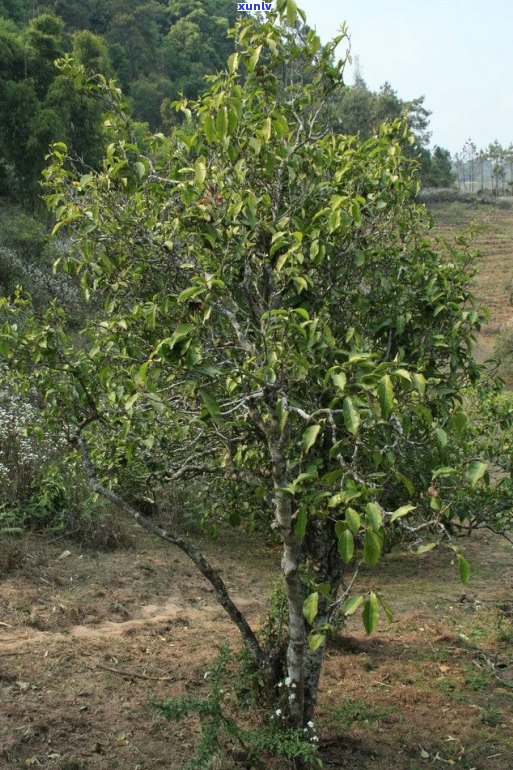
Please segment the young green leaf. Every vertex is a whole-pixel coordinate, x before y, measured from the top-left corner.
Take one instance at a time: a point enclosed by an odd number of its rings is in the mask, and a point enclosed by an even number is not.
[[[226,106],[222,106],[219,110],[217,114],[216,121],[216,132],[220,141],[224,140],[227,134],[228,126],[228,118]]]
[[[433,480],[439,477],[443,477],[452,475],[456,472],[456,468],[449,466],[444,466],[435,470],[432,474],[432,478]]]
[[[298,11],[298,8],[295,0],[287,0],[286,7],[286,11],[287,21],[290,26],[293,26],[295,23]]]
[[[294,526],[294,533],[296,537],[300,539],[304,538],[306,532],[307,520],[307,508],[303,506],[299,510]]]
[[[303,606],[303,613],[305,618],[309,625],[312,625],[317,615],[318,611],[318,606],[319,596],[318,592],[312,592],[305,600]]]
[[[331,375],[332,380],[334,384],[340,391],[344,391],[347,381],[347,375],[343,372],[338,372]]]
[[[390,522],[393,522],[399,518],[403,517],[416,508],[416,506],[410,505],[405,505],[395,510],[390,519]]]
[[[471,487],[475,487],[479,481],[485,474],[487,470],[487,464],[480,461],[476,460],[471,462],[467,470],[466,475],[471,484]]]
[[[355,407],[351,398],[346,396],[343,403],[343,413],[345,428],[353,435],[357,435],[360,423],[360,415],[357,408]]]
[[[307,428],[303,434],[302,443],[303,452],[306,454],[315,442],[319,433],[321,427],[318,423]]]
[[[345,518],[346,523],[348,528],[354,535],[358,534],[360,528],[361,522],[360,515],[352,508],[350,507],[346,509]]]
[[[208,113],[204,118],[202,122],[203,128],[207,142],[212,143],[216,138],[216,133],[215,122],[212,114]]]
[[[309,637],[309,648],[311,651],[315,651],[320,648],[325,641],[326,635],[323,633],[319,633],[315,632],[317,633],[312,633]]]
[[[195,179],[197,184],[201,184],[205,181],[207,171],[205,163],[201,159],[196,160],[194,167]]]
[[[379,604],[378,599],[375,593],[371,591],[369,598],[365,602],[362,616],[365,630],[369,634],[376,629],[379,619]]]
[[[363,602],[363,596],[360,595],[355,597],[350,598],[344,605],[343,612],[346,617],[353,615],[361,605]]]
[[[139,392],[136,392],[126,400],[125,405],[125,409],[128,413],[129,412],[131,411],[136,401],[139,398],[140,394]]]
[[[465,585],[467,584],[470,578],[471,573],[471,569],[470,565],[466,559],[460,554],[457,555],[458,563],[459,574],[461,582]]]
[[[345,529],[340,535],[338,541],[338,550],[341,558],[344,564],[349,563],[353,557],[354,553],[354,541],[353,536],[349,529]]]
[[[372,529],[368,528],[365,534],[363,554],[363,559],[368,566],[374,567],[378,563],[381,552],[381,545],[380,540],[377,535]]]
[[[419,395],[423,396],[425,392],[426,385],[426,381],[425,377],[421,374],[414,374],[412,380],[413,378],[413,384],[419,394]]]
[[[265,142],[269,142],[271,135],[271,126],[272,124],[271,117],[267,117],[264,121],[261,132],[263,138]]]
[[[259,60],[262,48],[262,44],[254,50],[250,57],[248,61],[247,66],[248,71],[254,71]]]
[[[437,543],[434,542],[430,543],[421,545],[417,548],[416,553],[420,555],[421,554],[426,553],[434,549],[437,545]]]
[[[283,433],[288,417],[288,412],[284,405],[283,400],[280,399],[276,405],[276,414],[278,425],[279,430],[281,435]]]
[[[388,419],[393,410],[394,404],[394,393],[392,381],[390,375],[384,375],[381,379],[378,385],[377,392],[382,415],[384,419]]]
[[[380,594],[377,594],[378,600],[386,615],[387,619],[389,623],[392,623],[393,619],[393,613],[389,605],[388,605]]]
[[[366,520],[370,527],[376,532],[381,528],[382,524],[382,513],[380,508],[377,504],[373,503],[368,503],[365,507],[366,516]]]

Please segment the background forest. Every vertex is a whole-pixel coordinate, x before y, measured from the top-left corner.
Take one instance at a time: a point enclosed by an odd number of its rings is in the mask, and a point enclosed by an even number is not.
[[[85,66],[87,72],[97,72],[116,79],[129,103],[133,119],[141,123],[140,131],[166,131],[179,120],[172,103],[182,94],[193,99],[206,87],[205,77],[222,68],[233,49],[233,41],[226,36],[235,21],[237,5],[229,0],[92,0],[1,0],[0,5],[0,98],[2,105],[0,120],[0,192],[25,201],[33,201],[38,191],[37,184],[49,143],[64,140],[85,163],[94,166],[100,158],[105,137],[98,105],[88,102],[54,66],[54,60],[68,53]],[[347,134],[360,133],[363,138],[371,135],[382,121],[399,116],[406,111],[417,138],[415,153],[421,158],[423,181],[428,186],[450,186],[453,178],[448,152],[437,147],[432,153],[427,147],[429,114],[421,97],[405,103],[388,83],[377,92],[371,92],[358,74],[353,85],[333,99],[333,127]]]

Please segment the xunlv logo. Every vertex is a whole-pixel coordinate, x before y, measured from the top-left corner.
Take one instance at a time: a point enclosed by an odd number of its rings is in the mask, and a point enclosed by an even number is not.
[[[270,11],[272,7],[272,3],[268,3],[264,2],[261,3],[257,2],[258,3],[237,3],[237,11],[244,11],[259,10]]]

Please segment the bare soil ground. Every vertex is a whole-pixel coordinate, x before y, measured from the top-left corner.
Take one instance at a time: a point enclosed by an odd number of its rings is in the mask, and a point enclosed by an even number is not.
[[[49,542],[42,538],[0,540],[0,768],[47,768],[101,770],[183,770],[199,736],[197,722],[168,723],[149,710],[149,699],[209,692],[204,675],[219,645],[228,641],[235,649],[239,639],[203,579],[180,553],[142,534],[137,549],[104,553],[81,551],[77,543]],[[390,554],[379,569],[362,577],[362,586],[378,585],[394,608],[395,620],[390,624],[383,620],[377,632],[367,638],[357,616],[330,641],[322,683],[317,726],[325,768],[416,770],[453,766],[469,770],[512,770],[513,758],[513,548],[496,536],[480,536],[463,547],[473,566],[473,579],[464,589],[446,553],[434,551],[422,556]],[[236,533],[202,545],[219,567],[236,599],[257,627],[279,565],[279,550],[258,538]],[[220,770],[249,767],[234,753],[211,767]],[[264,760],[262,767],[284,770],[287,762]]]

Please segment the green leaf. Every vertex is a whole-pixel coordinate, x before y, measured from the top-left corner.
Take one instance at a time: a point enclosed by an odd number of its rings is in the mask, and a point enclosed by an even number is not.
[[[345,529],[341,534],[338,540],[338,550],[341,558],[344,564],[349,563],[353,557],[354,553],[354,543],[353,536],[349,529]]]
[[[369,503],[365,506],[366,516],[366,520],[370,527],[376,532],[378,532],[382,525],[382,512],[379,506],[374,503]]]
[[[422,374],[414,374],[412,378],[414,386],[419,394],[419,395],[423,396],[425,392],[426,384],[426,380]]]
[[[303,452],[306,454],[316,441],[318,435],[321,427],[318,423],[307,428],[303,434],[302,443]]]
[[[411,480],[403,474],[396,470],[395,469],[394,474],[399,481],[403,484],[407,491],[409,495],[414,495],[415,492],[415,488]]]
[[[219,110],[217,114],[216,121],[216,132],[218,137],[221,141],[225,139],[227,135],[228,121],[227,110],[225,106],[222,106]]]
[[[298,9],[297,5],[295,0],[287,0],[286,9],[286,13],[287,21],[290,26],[294,26],[297,17]]]
[[[137,392],[136,392],[126,400],[125,405],[125,409],[127,412],[131,411],[135,403],[138,399],[141,393]]]
[[[332,380],[334,384],[339,390],[344,391],[347,381],[347,375],[343,372],[338,372],[331,375]]]
[[[354,614],[363,602],[363,596],[360,595],[355,597],[350,598],[344,605],[343,611],[345,616],[350,616]]]
[[[178,342],[191,335],[191,333],[197,328],[192,324],[184,324],[178,326],[175,330],[169,339],[160,344],[166,343],[169,348],[173,349]]]
[[[250,57],[248,61],[247,68],[250,72],[255,70],[257,64],[261,53],[262,47],[260,44],[253,52]]]
[[[430,543],[421,545],[417,548],[416,553],[420,555],[421,554],[426,553],[434,549],[438,544],[434,542]]]
[[[413,505],[409,504],[401,507],[395,510],[390,519],[390,522],[393,522],[399,518],[406,516],[406,515],[417,507]]]
[[[205,292],[205,287],[197,285],[186,288],[180,293],[177,299],[178,302],[181,303],[189,299],[197,296]]]
[[[442,466],[434,471],[432,474],[432,478],[433,480],[441,476],[449,476],[455,473],[456,469],[450,466]]]
[[[392,412],[394,405],[394,393],[392,381],[390,375],[384,375],[381,379],[378,385],[377,392],[382,415],[384,419],[388,419],[388,418]]]
[[[320,648],[325,641],[326,636],[324,633],[320,633],[316,632],[317,633],[312,633],[309,637],[309,642],[308,642],[310,650],[315,651]]]
[[[412,377],[409,371],[408,371],[404,369],[397,369],[391,374],[395,377],[401,379],[410,383],[412,382]]]
[[[305,618],[309,625],[312,625],[318,613],[318,606],[319,596],[318,592],[312,592],[305,600],[303,606],[303,613]]]
[[[205,406],[208,413],[214,422],[218,424],[221,422],[221,414],[219,405],[216,400],[211,394],[204,390],[200,390],[199,394]]]
[[[135,378],[136,382],[141,385],[144,385],[146,381],[148,368],[152,360],[148,360],[140,366],[137,374]]]
[[[262,136],[265,142],[269,142],[271,135],[271,126],[272,124],[271,117],[267,117],[264,121],[261,131]]]
[[[207,170],[204,161],[197,159],[194,165],[195,180],[197,184],[202,184],[206,177]]]
[[[388,605],[380,594],[377,594],[378,600],[386,615],[387,619],[389,623],[392,623],[393,619],[393,613],[389,605]]]
[[[450,429],[455,431],[460,434],[465,430],[467,423],[467,418],[465,414],[461,411],[457,411],[450,417],[449,423]]]
[[[440,444],[441,448],[445,447],[447,443],[447,435],[445,431],[441,428],[438,428],[435,430],[435,434],[439,444]]]
[[[304,538],[306,532],[307,520],[307,514],[308,516],[307,508],[303,506],[299,510],[297,518],[294,525],[294,533],[297,538],[302,539]]]
[[[466,559],[460,554],[457,555],[458,562],[459,574],[461,582],[465,585],[467,584],[470,578],[471,574],[471,569],[470,565]]]
[[[368,635],[373,632],[377,626],[379,619],[379,602],[375,593],[371,591],[369,598],[365,603],[362,616],[365,629]]]
[[[281,400],[276,403],[276,415],[280,434],[283,434],[287,421],[288,417],[288,412],[284,405],[283,401]]]
[[[228,67],[230,73],[234,73],[237,70],[238,66],[239,58],[239,54],[240,53],[236,52],[229,56],[227,61]]]
[[[216,138],[216,133],[215,122],[212,114],[208,113],[202,122],[203,128],[207,142],[212,143]]]
[[[480,461],[476,460],[471,462],[467,470],[466,475],[467,478],[470,482],[473,489],[482,477],[484,476],[487,470],[487,464]]]
[[[363,561],[369,566],[374,567],[379,562],[381,551],[381,543],[377,534],[371,529],[367,528],[365,535],[363,554]]]
[[[361,521],[360,516],[352,507],[346,508],[345,519],[348,529],[354,534],[352,535],[357,535],[359,531],[361,525]]]
[[[360,423],[360,415],[357,408],[355,407],[351,398],[346,396],[343,403],[343,413],[345,426],[350,434],[357,435]]]

